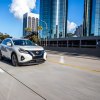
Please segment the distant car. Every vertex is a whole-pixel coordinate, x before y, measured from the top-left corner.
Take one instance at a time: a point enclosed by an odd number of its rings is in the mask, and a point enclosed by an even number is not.
[[[46,61],[47,55],[47,54],[43,47],[39,46],[31,41],[27,39],[20,39],[8,38],[4,40],[3,40],[1,44],[0,45],[0,59],[1,61],[3,57],[5,57],[11,60],[12,61],[12,65],[15,66],[17,66],[21,64],[27,65],[25,64],[31,64],[38,63]]]

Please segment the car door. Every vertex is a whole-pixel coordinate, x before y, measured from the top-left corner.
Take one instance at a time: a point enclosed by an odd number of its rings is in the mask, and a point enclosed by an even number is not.
[[[3,42],[1,44],[1,49],[2,55],[6,57],[7,50],[6,47],[7,39],[3,40]]]
[[[7,58],[11,59],[11,54],[13,49],[12,48],[12,41],[9,39],[8,38],[6,45],[6,51],[7,49],[6,56]]]

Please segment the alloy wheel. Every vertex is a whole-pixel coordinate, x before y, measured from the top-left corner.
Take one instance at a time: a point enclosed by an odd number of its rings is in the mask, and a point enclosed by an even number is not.
[[[13,66],[18,66],[18,62],[17,57],[14,53],[12,56],[12,62]]]

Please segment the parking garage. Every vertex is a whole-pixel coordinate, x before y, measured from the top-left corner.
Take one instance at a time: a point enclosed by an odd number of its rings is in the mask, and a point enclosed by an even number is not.
[[[71,38],[66,38],[62,39],[64,38],[58,39],[47,39],[41,40],[41,45],[44,46],[57,47],[70,47],[68,48],[72,47],[83,48],[96,48],[100,47],[100,44],[97,43],[100,43],[100,37],[69,37]]]

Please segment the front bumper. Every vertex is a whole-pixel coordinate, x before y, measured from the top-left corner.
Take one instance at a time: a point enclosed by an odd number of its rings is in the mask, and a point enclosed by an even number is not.
[[[32,64],[39,63],[46,61],[47,55],[47,53],[45,51],[43,54],[38,56],[34,55],[31,53],[26,53],[28,54],[22,53],[18,54],[18,60],[19,64],[26,64],[24,65],[28,64]],[[23,60],[20,58],[23,57]]]
[[[43,59],[36,59],[26,62],[20,62],[19,65],[27,65],[40,64],[45,62],[45,60]]]

